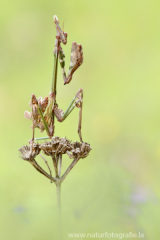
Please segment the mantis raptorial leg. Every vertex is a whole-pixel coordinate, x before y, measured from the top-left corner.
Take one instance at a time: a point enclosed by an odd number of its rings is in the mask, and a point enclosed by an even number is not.
[[[54,21],[56,28],[57,32],[55,45],[54,54],[57,53],[58,55],[56,59],[56,61],[59,55],[59,60],[62,70],[63,77],[64,81],[64,84],[68,84],[71,81],[72,77],[72,76],[75,71],[83,62],[83,54],[82,45],[75,42],[72,43],[71,53],[70,64],[69,68],[68,77],[66,76],[65,65],[65,55],[63,50],[61,46],[59,45],[62,43],[65,45],[67,42],[67,36],[68,36],[66,32],[63,32],[59,25],[59,21],[57,17],[58,16],[54,16]]]
[[[62,48],[60,48],[59,53],[59,61],[61,66],[64,82],[64,84],[67,84],[71,81],[72,77],[72,76],[75,71],[83,62],[83,56],[82,45],[80,44],[78,44],[75,42],[72,43],[71,53],[70,64],[68,73],[68,77],[66,76],[65,65],[65,56],[64,52]]]

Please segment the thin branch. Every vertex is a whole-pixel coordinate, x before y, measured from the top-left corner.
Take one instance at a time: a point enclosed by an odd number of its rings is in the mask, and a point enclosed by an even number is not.
[[[56,154],[56,164],[58,165],[59,158],[59,154]]]
[[[52,175],[52,173],[47,161],[41,154],[39,154],[45,162],[49,170],[50,174],[51,177]]]
[[[80,158],[77,157],[77,159],[76,157],[70,165],[62,176],[61,179],[61,183],[62,183],[71,170],[73,168]]]
[[[61,174],[62,160],[62,154],[59,154],[59,163],[58,174],[59,178]]]
[[[53,155],[52,157],[53,165],[55,170],[55,174],[57,178],[58,177],[58,173],[57,162],[57,155],[55,159],[55,155]]]
[[[56,188],[57,192],[56,190],[57,194],[57,215],[58,219],[57,217],[58,227],[58,234],[59,240],[61,240],[61,183],[57,184],[56,183]]]
[[[37,171],[38,171],[49,179],[53,182],[56,183],[57,179],[52,177],[53,176],[51,176],[41,168],[35,160],[36,159],[32,159],[30,162]]]

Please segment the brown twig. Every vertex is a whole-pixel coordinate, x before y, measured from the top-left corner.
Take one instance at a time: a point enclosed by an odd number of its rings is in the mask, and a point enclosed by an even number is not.
[[[58,175],[60,179],[61,174],[62,160],[62,154],[59,154],[59,164]]]
[[[52,173],[47,161],[41,154],[39,154],[41,157],[45,162],[49,170],[50,174],[51,178],[52,177]],[[51,182],[52,182],[52,181],[51,180]]]
[[[62,183],[71,170],[75,165],[78,161],[79,160],[78,156],[77,159],[76,157],[67,169],[60,179],[61,180],[61,184]]]
[[[55,159],[55,155],[53,155],[52,157],[53,165],[55,170],[55,174],[57,178],[58,177],[58,173],[57,162],[57,155]]]

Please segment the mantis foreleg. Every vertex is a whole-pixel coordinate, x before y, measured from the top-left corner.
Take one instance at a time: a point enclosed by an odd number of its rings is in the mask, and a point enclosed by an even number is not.
[[[64,84],[68,84],[71,81],[72,77],[72,76],[75,71],[83,62],[83,54],[82,45],[80,44],[78,44],[75,42],[72,43],[71,53],[70,64],[68,73],[68,77],[66,76],[65,65],[65,55],[63,50],[60,46],[59,55],[59,60],[61,67],[63,76]]]
[[[64,84],[68,84],[71,81],[72,77],[72,76],[75,71],[83,62],[83,54],[82,45],[75,42],[72,43],[71,53],[70,64],[68,73],[68,77],[67,77],[65,69],[65,55],[60,44],[62,43],[65,45],[67,42],[67,33],[62,31],[62,30],[59,25],[59,21],[57,17],[58,16],[54,16],[54,21],[56,28],[57,32],[55,45],[54,54],[57,52],[59,57],[60,65],[61,65],[64,82]]]

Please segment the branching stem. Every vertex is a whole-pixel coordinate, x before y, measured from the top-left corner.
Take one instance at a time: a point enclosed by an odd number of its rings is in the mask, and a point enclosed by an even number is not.
[[[62,183],[71,170],[75,165],[78,161],[79,160],[78,156],[77,158],[75,158],[65,172],[60,179],[61,179],[61,183]]]

